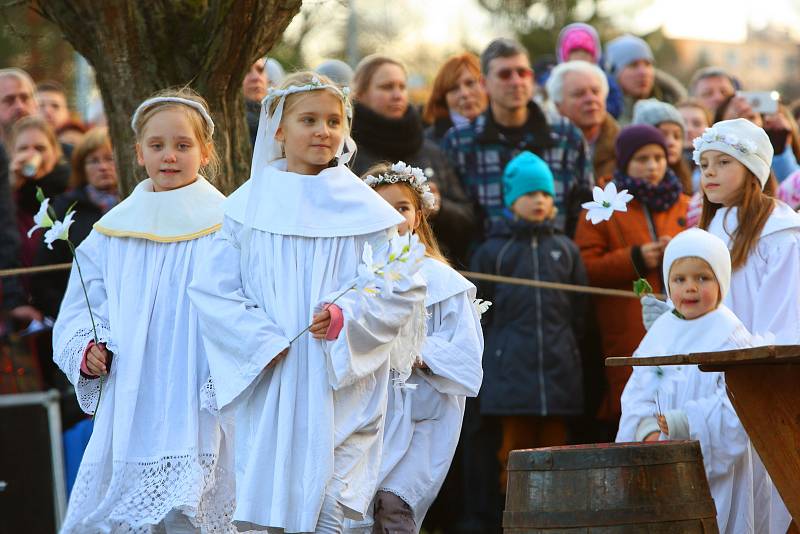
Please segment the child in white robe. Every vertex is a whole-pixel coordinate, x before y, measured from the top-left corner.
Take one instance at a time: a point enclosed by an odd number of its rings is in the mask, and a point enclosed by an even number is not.
[[[368,243],[375,252],[376,263],[387,257],[388,240],[404,219],[344,165],[354,146],[343,156],[349,125],[347,97],[337,86],[322,76],[297,72],[264,99],[250,179],[226,200],[223,227],[189,292],[200,312],[217,403],[223,417],[231,417],[235,422],[236,490],[237,502],[234,521],[238,528],[284,532],[340,532],[345,518],[362,519],[376,490],[391,366],[409,373],[424,336],[424,281],[417,273],[419,261],[408,261],[408,271],[397,274],[378,296],[368,297],[360,291],[347,291],[358,275],[371,270],[360,261]]]
[[[54,328],[54,359],[74,385],[82,409],[95,415],[94,428],[78,472],[61,532],[83,534],[101,532],[231,532],[233,473],[225,464],[221,433],[216,417],[203,407],[203,391],[209,375],[196,312],[186,293],[198,262],[206,257],[214,234],[221,227],[223,195],[198,173],[204,167],[212,167],[216,156],[212,139],[213,124],[203,99],[188,89],[165,92],[140,104],[131,121],[136,137],[136,157],[149,176],[129,196],[100,219],[76,252],[96,324],[97,340],[75,264]]]
[[[378,489],[373,502],[372,517],[361,523],[351,522],[345,532],[351,533],[390,532],[400,534],[414,534],[418,531],[429,508],[442,486],[455,453],[465,409],[465,398],[477,396],[482,377],[483,338],[479,314],[474,304],[476,287],[449,266],[441,253],[427,219],[426,212],[434,208],[435,200],[422,171],[400,162],[394,165],[379,164],[368,170],[364,180],[372,187],[407,220],[398,228],[401,235],[411,232],[419,236],[427,251],[422,270],[427,286],[426,306],[428,314],[427,335],[420,359],[409,382],[414,388],[390,388]]]
[[[673,367],[636,367],[622,394],[622,415],[616,442],[655,441],[667,439],[692,439],[700,442],[706,472],[712,496],[715,502],[720,533],[736,534],[753,531],[769,506],[769,497],[755,492],[765,476],[753,467],[754,451],[728,397],[723,373],[700,371],[695,364]],[[667,246],[664,257],[663,274],[675,312],[662,314],[650,328],[633,356],[646,357],[737,349],[751,346],[751,335],[738,318],[722,303],[730,287],[731,265],[728,249],[718,237],[699,229],[691,229],[678,234]]]

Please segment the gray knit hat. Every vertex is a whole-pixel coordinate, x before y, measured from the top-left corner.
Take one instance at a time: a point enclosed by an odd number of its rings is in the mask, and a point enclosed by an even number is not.
[[[660,124],[666,122],[674,123],[679,125],[684,133],[686,130],[685,122],[678,109],[670,104],[652,98],[637,101],[634,106],[633,111],[633,116],[631,124],[648,124],[656,127]]]
[[[655,60],[653,54],[648,44],[640,38],[629,34],[626,34],[610,41],[606,46],[606,57],[607,69],[611,74],[615,76],[629,64],[641,59],[646,59],[652,63]]]

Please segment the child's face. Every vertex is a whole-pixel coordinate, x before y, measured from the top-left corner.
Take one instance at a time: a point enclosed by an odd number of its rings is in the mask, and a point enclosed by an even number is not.
[[[664,136],[667,142],[668,164],[674,165],[681,161],[684,137],[682,128],[677,124],[669,122],[659,123],[658,128]]]
[[[647,181],[655,185],[659,183],[663,179],[667,166],[667,160],[666,155],[662,146],[657,144],[649,144],[642,147],[636,151],[628,164],[627,173],[630,177]]]
[[[551,218],[554,210],[554,199],[549,194],[539,191],[538,191],[519,196],[514,202],[511,209],[514,214],[521,219],[530,222],[537,223]]]
[[[703,191],[710,202],[728,207],[734,205],[741,193],[748,175],[748,169],[736,159],[725,153],[713,150],[707,150],[700,157],[700,167],[702,172],[701,183]]]
[[[287,171],[300,174],[314,175],[325,169],[334,158],[345,133],[345,121],[342,100],[328,90],[316,90],[296,97],[303,99],[294,103],[283,117],[275,136],[277,140],[283,143],[287,162]]]
[[[692,257],[686,257],[675,261],[671,267],[669,275],[669,282],[670,297],[677,310],[687,319],[694,319],[702,316],[716,309],[720,300],[720,288],[713,271],[708,263],[700,258]]]
[[[384,185],[377,188],[376,192],[401,214],[405,218],[405,222],[398,226],[398,232],[401,236],[406,234],[410,229],[412,233],[417,229],[421,221],[422,213],[416,209],[415,205],[411,197],[412,194],[405,185],[398,184],[392,184]]]
[[[183,110],[167,108],[154,114],[146,123],[143,129],[140,142],[136,144],[137,162],[144,167],[157,192],[178,189],[194,182],[201,167],[209,162],[208,147],[204,146],[197,137],[189,119]]]

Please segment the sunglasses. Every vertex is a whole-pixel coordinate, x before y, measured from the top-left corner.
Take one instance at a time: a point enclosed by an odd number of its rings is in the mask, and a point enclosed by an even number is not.
[[[529,68],[525,67],[519,67],[515,68],[506,68],[498,70],[495,74],[499,79],[504,80],[509,80],[515,72],[519,78],[524,79],[530,78],[533,74],[533,70]]]

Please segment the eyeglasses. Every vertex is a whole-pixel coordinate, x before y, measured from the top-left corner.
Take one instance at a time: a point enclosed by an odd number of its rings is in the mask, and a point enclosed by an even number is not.
[[[495,73],[499,79],[504,80],[509,80],[515,72],[519,78],[524,79],[530,78],[533,74],[533,70],[529,68],[525,67],[519,67],[515,68],[504,68],[499,70]]]

